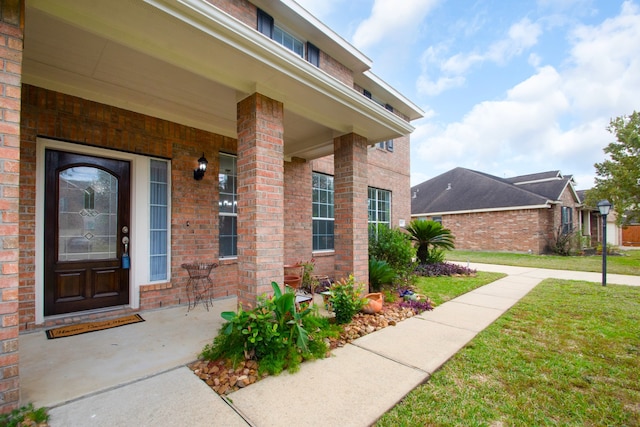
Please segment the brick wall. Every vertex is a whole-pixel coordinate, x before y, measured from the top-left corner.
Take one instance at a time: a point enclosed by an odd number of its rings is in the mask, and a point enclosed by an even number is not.
[[[308,261],[313,257],[312,252],[312,175],[311,164],[302,159],[293,158],[291,162],[285,162],[284,167],[286,179],[284,186],[284,204],[286,208],[284,214],[285,221],[284,234],[284,264],[292,264],[302,261]]]
[[[410,140],[409,136],[394,139],[393,153],[385,149],[375,148],[369,148],[368,154],[369,164],[369,171],[368,182],[369,186],[385,190],[391,191],[392,195],[391,218],[391,227],[399,227],[400,220],[404,220],[406,225],[410,222],[411,218],[410,169]]]
[[[353,71],[336,60],[325,52],[321,50],[320,57],[319,68],[337,79],[342,82],[349,87],[353,87],[354,84]]]
[[[238,250],[239,270],[238,299],[241,304],[248,305],[255,303],[256,296],[272,292],[271,281],[282,283],[284,272],[284,213],[283,116],[284,112],[282,103],[258,94],[254,94],[237,103],[238,148]]]
[[[455,248],[463,250],[527,252],[531,250],[534,254],[543,252],[546,245],[545,232],[549,216],[549,209],[531,209],[524,210],[472,213],[442,216],[442,224],[451,230],[455,236]]]
[[[248,1],[246,0],[205,0],[209,3],[239,20],[248,26],[255,28],[257,25],[257,7]]]
[[[19,375],[18,371],[19,359],[18,345],[19,323],[18,315],[19,295],[19,207],[18,200],[19,196],[20,128],[20,115],[22,59],[23,46],[22,5],[19,0],[0,2],[0,173],[0,345],[0,413],[5,413],[17,408],[19,400]]]
[[[23,85],[20,154],[20,329],[31,329],[35,327],[35,208],[36,137],[40,136],[93,146],[171,159],[172,205],[172,247],[171,282],[140,286],[140,309],[155,308],[184,303],[187,297],[185,287],[188,275],[180,264],[202,260],[218,261],[218,219],[217,160],[219,151],[234,153],[238,142],[233,139],[125,110],[28,85]],[[228,261],[213,271],[211,276],[215,283],[214,297],[234,295],[237,276],[237,263]],[[193,180],[193,170],[203,152],[209,161],[209,170],[202,181]],[[46,322],[45,326],[85,319],[81,316]]]
[[[356,134],[348,134],[334,139],[334,169],[335,241],[335,274],[337,279],[345,278],[352,273],[358,283],[368,283],[368,242],[367,225],[368,221],[367,202],[368,197],[367,186],[368,165],[367,154],[367,143],[366,139]]]

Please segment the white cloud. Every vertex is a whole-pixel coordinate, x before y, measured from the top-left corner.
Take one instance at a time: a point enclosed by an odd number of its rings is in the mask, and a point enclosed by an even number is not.
[[[540,25],[532,22],[526,17],[510,26],[505,38],[494,42],[483,52],[473,52],[457,53],[448,57],[444,57],[449,47],[444,45],[427,48],[422,56],[422,73],[417,80],[417,87],[420,93],[433,96],[452,88],[462,86],[466,80],[465,75],[471,71],[474,66],[487,62],[502,64],[506,63],[512,58],[519,55],[536,44],[542,32]],[[433,69],[437,70],[438,76],[433,78]]]
[[[617,110],[622,114],[629,113],[638,108],[638,94],[640,94],[640,12],[638,7],[630,2],[624,2],[620,16],[604,21],[600,26],[581,26],[571,34],[573,46],[568,70],[566,74],[567,80],[566,90],[574,100],[574,107],[580,110],[582,114],[595,116]]]
[[[412,34],[417,33],[425,16],[438,4],[439,0],[416,0],[401,2],[394,0],[375,0],[372,10],[371,15],[360,24],[356,30],[353,37],[353,42],[356,47],[360,49],[365,49],[382,41],[391,40],[402,40],[413,39]]]
[[[476,105],[459,122],[440,125],[423,123],[412,138],[413,177],[433,177],[459,165],[500,176],[520,174],[559,169],[565,174],[574,174],[578,179],[578,189],[592,187],[595,171],[592,164],[604,160],[603,148],[615,138],[606,129],[610,119],[637,110],[640,91],[640,11],[635,3],[626,0],[619,15],[592,26],[581,25],[570,32],[568,57],[561,67],[545,66],[539,67],[535,74],[508,90],[502,100],[482,102]],[[522,51],[536,41],[536,37],[520,37],[518,28],[512,35],[513,47],[502,51],[507,54]],[[530,54],[529,63],[538,67],[541,58]]]

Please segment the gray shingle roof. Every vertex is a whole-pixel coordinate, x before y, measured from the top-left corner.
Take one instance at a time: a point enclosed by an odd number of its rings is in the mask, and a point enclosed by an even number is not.
[[[551,200],[557,200],[557,196],[551,198],[531,191],[521,185],[515,185],[508,180],[480,172],[458,167],[413,187],[412,192],[412,214],[449,212],[488,209],[545,205]]]
[[[553,179],[558,178],[562,176],[559,170],[551,171],[530,174],[524,175],[508,178],[506,178],[507,181],[513,183],[521,183],[533,181],[538,181],[548,179]]]

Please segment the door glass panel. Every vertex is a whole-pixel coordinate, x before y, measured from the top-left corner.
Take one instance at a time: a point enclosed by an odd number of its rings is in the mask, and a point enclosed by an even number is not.
[[[113,259],[117,257],[117,232],[118,228],[117,217],[118,182],[116,177],[105,171],[97,168],[84,166],[70,168],[60,172],[58,177],[59,189],[59,200],[58,223],[59,232],[58,245],[58,261],[96,260],[101,259]]]

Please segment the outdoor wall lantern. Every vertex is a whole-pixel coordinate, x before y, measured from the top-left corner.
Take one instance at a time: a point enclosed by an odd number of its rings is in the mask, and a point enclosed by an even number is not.
[[[606,267],[607,245],[607,216],[612,206],[612,205],[609,201],[605,199],[598,202],[597,205],[599,211],[602,217],[603,227],[602,257],[602,286],[606,286]]]
[[[204,156],[204,152],[201,157],[198,160],[198,168],[194,170],[194,179],[197,180],[202,180],[205,174],[208,163],[207,159]]]

